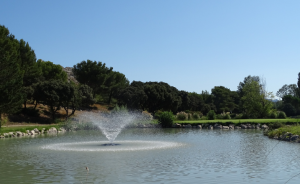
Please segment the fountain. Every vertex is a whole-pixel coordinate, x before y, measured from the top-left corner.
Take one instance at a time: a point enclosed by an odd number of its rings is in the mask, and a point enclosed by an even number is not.
[[[125,126],[131,123],[136,119],[137,115],[134,113],[127,113],[129,112],[122,110],[124,111],[114,111],[111,113],[104,113],[100,114],[100,113],[87,112],[81,115],[80,118],[86,120],[84,121],[89,121],[96,125],[106,137],[109,141],[111,143],[107,144],[103,144],[106,145],[112,145],[110,146],[117,145],[113,143],[116,138]]]
[[[102,134],[107,138],[109,142],[105,141],[97,141],[93,140],[91,141],[67,142],[45,145],[41,147],[44,149],[48,149],[60,151],[81,151],[90,152],[99,151],[103,152],[110,151],[131,151],[142,150],[161,149],[181,146],[182,144],[174,142],[141,140],[125,140],[119,141],[115,144],[115,140],[122,130],[128,125],[135,122],[144,121],[148,118],[141,113],[133,112],[130,113],[125,110],[119,110],[117,111],[112,111],[111,113],[89,112],[85,112],[78,116],[79,119],[82,124],[91,123],[101,130]]]

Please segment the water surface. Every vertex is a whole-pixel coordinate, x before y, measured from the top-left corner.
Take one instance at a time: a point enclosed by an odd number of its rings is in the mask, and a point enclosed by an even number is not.
[[[56,136],[43,136],[32,138],[22,138],[0,139],[0,183],[83,183],[162,183],[166,184],[173,183],[223,183],[227,184],[260,183],[284,183],[289,179],[300,172],[300,156],[299,158],[300,144],[272,140],[262,135],[261,130],[213,130],[179,129],[128,129],[122,131],[115,141],[117,145],[112,148],[104,145],[109,141],[98,131],[84,131],[72,132]],[[300,175],[287,182],[291,184],[300,183]],[[86,172],[85,166],[89,167],[89,173]]]

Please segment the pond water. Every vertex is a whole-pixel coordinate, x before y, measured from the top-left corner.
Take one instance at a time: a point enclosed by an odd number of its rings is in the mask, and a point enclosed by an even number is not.
[[[98,131],[78,131],[56,136],[41,136],[33,138],[13,138],[0,140],[0,184],[13,183],[104,183],[110,184],[115,183],[162,183],[166,184],[173,183],[203,183],[207,184],[218,183],[232,184],[255,183],[284,183],[294,176],[300,173],[300,144],[272,140],[263,135],[261,130],[216,130],[182,129],[124,129],[115,141],[116,146],[107,146],[108,140]],[[289,181],[288,184],[300,184],[300,174]],[[89,173],[84,167],[89,167]]]

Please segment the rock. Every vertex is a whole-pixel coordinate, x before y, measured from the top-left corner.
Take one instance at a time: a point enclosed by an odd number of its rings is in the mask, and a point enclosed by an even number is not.
[[[248,128],[247,125],[242,124],[241,127],[241,129],[247,129]]]
[[[214,127],[214,129],[222,129],[222,125],[215,124]]]
[[[1,135],[0,134],[0,138],[5,138],[5,136]]]
[[[290,137],[290,141],[296,141],[299,137],[299,135],[294,135]]]
[[[41,133],[40,132],[36,127],[33,131],[37,134]]]
[[[48,131],[48,133],[52,134],[53,133],[57,133],[57,129],[55,127],[51,127]]]
[[[197,125],[196,128],[201,129],[202,129],[202,126],[201,125]]]
[[[19,131],[17,131],[16,134],[18,136],[23,136],[23,133]]]
[[[175,127],[177,128],[181,128],[181,124],[176,124]]]
[[[237,129],[241,129],[241,126],[236,126],[233,128]]]
[[[229,126],[223,126],[223,129],[229,129]]]
[[[191,128],[193,127],[189,124],[187,125],[185,125],[184,128]]]
[[[268,126],[264,124],[264,125],[261,126],[262,130],[263,128],[264,130],[270,128]]]
[[[31,130],[30,133],[31,135],[35,135],[36,134],[34,130]]]
[[[9,137],[9,134],[7,133],[2,134],[6,137]]]
[[[66,131],[62,126],[60,129],[61,132],[66,132]],[[143,124],[144,128],[149,128],[151,126],[147,125],[144,124],[144,126]]]
[[[212,129],[211,130],[214,128],[212,127],[214,126],[210,125],[209,124],[208,129]]]
[[[27,135],[29,133],[31,132],[28,130],[26,130]]]

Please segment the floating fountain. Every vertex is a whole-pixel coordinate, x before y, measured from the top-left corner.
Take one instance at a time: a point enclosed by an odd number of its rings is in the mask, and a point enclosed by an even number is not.
[[[106,137],[109,141],[110,143],[105,145],[115,145],[113,142],[125,126],[131,123],[136,119],[137,115],[134,113],[129,113],[126,111],[113,111],[112,113],[108,113],[104,114],[89,112],[82,114],[80,118],[86,120],[84,121],[89,121],[96,125]]]
[[[173,142],[159,141],[155,141],[131,140],[123,140],[116,143],[114,142],[117,137],[124,128],[128,125],[135,122],[140,121],[145,121],[145,116],[140,113],[130,113],[126,111],[113,111],[109,113],[84,112],[78,117],[81,123],[91,123],[99,128],[104,135],[105,135],[109,142],[105,141],[96,141],[72,142],[68,142],[49,144],[41,147],[44,149],[48,149],[60,151],[129,151],[144,150],[159,149],[175,147],[183,145],[184,144]]]

